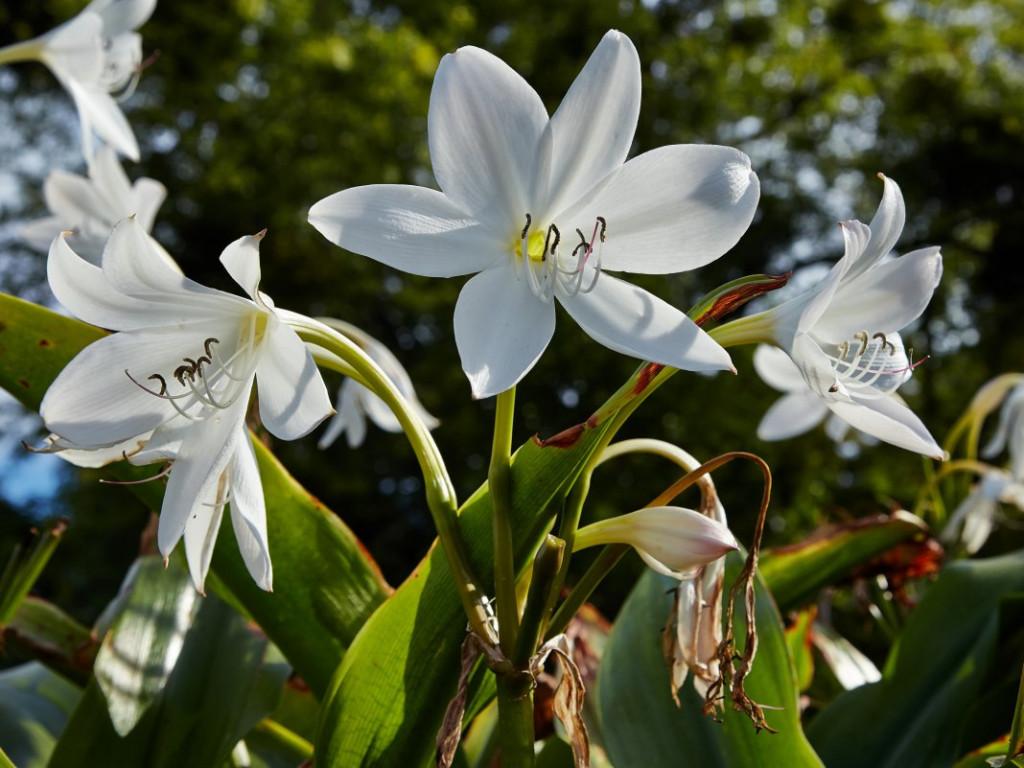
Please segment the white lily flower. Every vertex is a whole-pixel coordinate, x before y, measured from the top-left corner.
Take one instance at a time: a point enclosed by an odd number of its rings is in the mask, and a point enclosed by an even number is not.
[[[141,35],[134,32],[147,21],[155,8],[156,0],[94,0],[78,15],[40,37],[0,49],[0,63],[37,59],[48,67],[73,99],[79,114],[84,154],[87,160],[93,157],[93,132],[123,155],[137,161],[139,157],[138,145],[130,126],[112,94],[130,91],[133,87],[142,63]]]
[[[336,404],[337,413],[328,424],[318,443],[318,448],[325,449],[335,442],[340,435],[345,434],[349,448],[357,448],[365,439],[367,418],[384,431],[395,433],[402,432],[402,426],[392,411],[379,397],[366,387],[347,377],[339,389]],[[440,423],[419,402],[410,376],[394,354],[382,343],[355,326],[333,319],[329,324],[354,340],[362,349],[385,373],[427,429],[435,429]]]
[[[107,239],[116,223],[132,215],[147,233],[151,231],[157,211],[166,197],[166,188],[159,181],[143,177],[131,184],[112,148],[103,145],[88,164],[88,178],[57,169],[50,173],[43,186],[44,198],[52,215],[23,225],[18,234],[33,247],[47,252],[56,235],[68,230],[67,242],[75,253],[98,265]]]
[[[888,257],[904,227],[905,211],[902,195],[896,183],[882,175],[884,195],[870,226],[854,220],[842,222],[846,252],[821,283],[779,306],[737,322],[737,331],[770,340],[786,352],[796,365],[811,392],[833,413],[860,431],[894,445],[942,460],[944,453],[922,422],[894,393],[910,377],[914,366],[908,358],[898,331],[918,318],[926,307],[942,275],[942,260],[939,247],[922,248],[899,258]],[[794,401],[784,402],[782,406],[792,411]]]
[[[1001,470],[993,469],[985,474],[958,506],[943,530],[940,538],[948,545],[960,543],[968,554],[972,555],[981,549],[994,529],[1000,503],[1012,504],[1024,512],[1024,485],[1017,483],[1010,474]]]
[[[634,548],[646,565],[659,573],[678,579],[690,578],[696,568],[721,558],[729,552],[739,548],[736,540],[725,524],[693,510],[679,507],[666,506],[648,508],[602,520],[579,529],[574,540],[573,551],[606,544],[626,544]]]
[[[982,452],[987,459],[995,457],[1008,447],[1011,473],[1015,480],[1024,483],[1024,384],[1018,384],[1009,393],[1002,404],[996,431]]]
[[[258,385],[259,412],[264,426],[280,439],[296,439],[307,434],[333,412],[324,382],[303,341],[278,316],[270,299],[260,291],[259,235],[241,238],[224,249],[220,262],[250,298],[208,288],[183,277],[163,257],[136,219],[125,220],[114,228],[98,268],[73,252],[63,236],[56,238],[49,253],[48,278],[58,300],[76,316],[95,325],[119,331],[88,346],[67,365],[48,390],[40,410],[48,429],[73,450],[106,449],[104,459],[117,450],[137,464],[173,460],[160,517],[157,545],[166,558],[183,536],[190,570],[197,589],[202,590],[225,504],[230,503],[233,526],[243,559],[258,585],[270,590],[272,575],[266,532],[265,507],[256,460],[245,425],[245,416],[254,382]]]
[[[625,162],[639,115],[641,77],[638,55],[629,38],[617,31],[608,31],[551,119],[537,93],[507,64],[484,50],[467,46],[443,57],[434,80],[428,115],[428,138],[434,174],[442,191],[406,185],[375,185],[346,189],[314,204],[308,220],[329,240],[347,249],[416,275],[448,277],[476,273],[462,289],[455,309],[454,330],[461,361],[475,397],[488,397],[512,387],[533,367],[554,334],[555,298],[592,338],[617,352],[683,369],[708,371],[732,368],[728,354],[679,310],[644,290],[606,274],[606,270],[658,274],[692,270],[718,258],[736,243],[751,222],[760,192],[747,155],[726,146],[676,145],[653,150]]]

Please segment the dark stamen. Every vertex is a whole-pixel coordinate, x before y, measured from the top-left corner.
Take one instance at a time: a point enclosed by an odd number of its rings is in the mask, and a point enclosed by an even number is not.
[[[600,233],[599,238],[601,242],[605,242],[606,236],[607,223],[605,217],[599,216],[595,218],[600,225]]]
[[[532,223],[532,217],[530,213],[526,213],[526,222],[521,232],[520,240],[526,237]]]

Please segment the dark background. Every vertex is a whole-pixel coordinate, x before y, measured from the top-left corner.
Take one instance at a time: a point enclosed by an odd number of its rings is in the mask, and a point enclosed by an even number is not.
[[[1024,18],[1020,3],[916,2],[548,2],[531,0],[461,3],[427,0],[391,3],[239,0],[205,3],[164,0],[143,30],[145,54],[160,52],[125,108],[143,148],[142,162],[127,172],[159,179],[170,190],[154,232],[192,278],[234,290],[216,260],[224,244],[265,227],[262,285],[281,307],[353,321],[391,347],[409,369],[424,405],[443,422],[435,435],[463,499],[485,478],[493,402],[472,402],[451,336],[452,310],[462,281],[410,277],[330,245],[304,221],[310,204],[343,187],[374,182],[433,183],[426,145],[426,111],[432,76],[441,55],[463,44],[481,45],[505,59],[537,88],[551,112],[607,28],[621,28],[637,45],[644,71],[644,93],[634,153],[669,143],[707,142],[735,145],[751,155],[763,187],[760,211],[735,250],[703,270],[640,282],[683,309],[718,284],[744,274],[830,264],[842,253],[836,222],[853,216],[868,222],[881,195],[880,170],[901,183],[909,218],[899,251],[940,243],[946,261],[944,282],[921,322],[905,336],[918,355],[932,355],[902,392],[941,441],[978,386],[997,373],[1020,368],[1024,343],[1019,324],[1024,203]],[[703,459],[734,448],[759,452],[774,468],[776,488],[768,543],[793,542],[820,524],[912,504],[923,475],[921,458],[887,446],[833,445],[820,430],[781,445],[761,443],[753,431],[775,394],[753,374],[749,349],[736,349],[737,377],[680,374],[648,401],[622,432],[673,440]],[[74,615],[90,621],[112,595],[134,555],[148,514],[130,495],[48,461],[26,458],[13,440],[32,426],[6,406],[7,436],[0,479],[0,557],[33,522],[53,514],[69,515],[73,525],[39,587]],[[274,446],[288,467],[357,532],[394,584],[405,576],[433,539],[417,466],[402,437],[372,430],[363,448],[317,451],[314,439]],[[47,302],[43,255],[30,252],[14,237],[17,223],[43,214],[40,183],[52,166],[82,171],[71,101],[44,67],[28,64],[0,69],[0,284],[6,290]],[[635,362],[597,346],[561,314],[555,341],[519,390],[515,442],[581,421],[634,370]],[[678,472],[652,458],[618,462],[599,472],[587,517],[631,511],[673,480]],[[77,1],[0,2],[0,45],[42,33],[81,8]],[[736,533],[747,541],[760,493],[757,470],[738,465],[717,476]],[[609,611],[630,581],[628,567],[604,597]],[[1011,530],[989,545],[1001,550],[1020,537]]]

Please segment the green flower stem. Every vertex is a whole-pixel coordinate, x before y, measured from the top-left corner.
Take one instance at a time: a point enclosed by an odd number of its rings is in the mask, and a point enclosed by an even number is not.
[[[26,41],[12,44],[0,49],[0,65],[33,60],[38,59],[41,51],[41,43],[36,39]]]
[[[256,725],[255,730],[266,735],[280,748],[299,760],[312,760],[314,753],[314,749],[312,744],[302,737],[279,723],[269,718],[265,718]]]
[[[549,639],[565,631],[572,619],[602,581],[614,568],[631,548],[625,544],[611,544],[605,546],[574,587],[553,616],[546,632],[546,638]]]
[[[534,740],[533,678],[529,673],[525,672],[519,675],[497,677],[497,694],[499,719],[498,734],[500,753],[500,763],[503,768],[532,768],[535,763]]]
[[[494,544],[494,581],[500,643],[502,650],[506,657],[511,659],[515,650],[519,621],[515,584],[514,555],[511,526],[511,469],[510,464],[515,397],[515,386],[497,395],[491,457],[488,473],[488,483],[492,505],[492,525]]]
[[[278,309],[278,315],[297,331],[301,339],[312,345],[318,363],[347,375],[354,373],[356,378],[382,399],[394,413],[418,459],[424,479],[427,503],[471,627],[481,638],[490,641],[495,639],[488,620],[486,597],[479,587],[479,580],[475,577],[458,528],[458,506],[456,493],[440,452],[429,431],[386,374],[348,337],[323,323],[298,314]]]
[[[736,319],[718,326],[708,331],[710,337],[725,348],[749,344],[776,344],[773,333],[774,319],[769,312],[762,312],[756,314]]]
[[[34,540],[17,546],[0,577],[0,628],[9,623],[39,577],[59,543],[62,536],[67,527],[67,522],[61,519],[51,523],[41,533],[33,532]]]
[[[550,612],[554,596],[549,588],[559,570],[565,554],[565,542],[554,536],[548,535],[542,544],[534,560],[529,589],[517,640],[516,650],[512,660],[519,670],[525,668],[536,651],[546,618]]]

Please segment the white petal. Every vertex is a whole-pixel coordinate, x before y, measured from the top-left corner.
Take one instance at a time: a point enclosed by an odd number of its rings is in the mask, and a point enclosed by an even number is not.
[[[123,461],[126,455],[136,453],[148,440],[150,433],[145,433],[107,447],[82,449],[76,447],[55,435],[48,436],[47,441],[55,446],[64,446],[55,452],[61,458],[76,466],[86,468],[99,468],[119,461]]]
[[[362,386],[347,378],[339,390],[336,406],[337,413],[332,418],[323,434],[318,442],[318,447],[323,450],[333,444],[342,433],[346,434],[348,447],[356,448],[364,441],[366,433],[366,419],[360,404],[360,393],[357,388]]]
[[[127,369],[139,384],[158,390],[160,385],[146,379],[150,374],[159,373],[167,377],[180,364],[183,356],[202,348],[202,340],[217,333],[217,327],[204,323],[113,334],[89,345],[62,370],[45,395],[40,411],[49,430],[81,447],[108,446],[152,430],[175,414],[170,402],[145,391],[128,378]]]
[[[815,335],[839,344],[861,330],[869,329],[872,334],[895,332],[917,319],[927,306],[942,276],[942,258],[938,246],[915,251],[877,266],[853,280],[845,279],[828,307],[814,327]]]
[[[49,216],[22,224],[17,231],[17,235],[31,247],[40,251],[48,252],[54,240],[67,226],[62,219],[55,216]]]
[[[693,371],[734,370],[728,353],[682,312],[645,290],[607,274],[602,274],[596,282],[593,291],[572,296],[557,294],[561,303],[588,335],[610,349],[640,359]]]
[[[273,576],[266,521],[266,507],[259,469],[248,431],[242,427],[237,435],[233,461],[229,469],[230,483],[230,504],[232,525],[241,555],[251,576],[261,589],[271,592]]]
[[[799,369],[786,352],[779,348],[765,344],[760,344],[756,349],[753,359],[754,368],[761,379],[771,387],[781,392],[796,392],[807,391],[808,387]]]
[[[138,29],[150,18],[157,4],[157,0],[93,0],[86,9],[101,16],[104,24],[104,34],[111,37]]]
[[[175,307],[182,318],[210,317],[236,314],[252,304],[240,297],[205,287],[183,276],[177,266],[146,232],[136,218],[127,218],[114,227],[103,254],[102,261],[103,274],[114,289],[129,296]]]
[[[527,212],[527,195],[533,184],[539,139],[547,123],[547,114],[541,99],[523,78],[502,61],[486,51],[473,47],[464,47],[443,57],[434,79],[428,111],[428,137],[433,171],[440,187],[450,199],[465,211],[474,213],[494,225],[514,228]],[[500,232],[501,237],[513,237],[516,231]]]
[[[79,319],[102,328],[118,330],[129,330],[176,323],[189,319],[185,308],[171,304],[159,304],[130,297],[114,289],[100,268],[90,263],[71,250],[62,234],[54,239],[51,245],[47,263],[47,275],[50,286],[60,303]]]
[[[555,316],[553,303],[538,299],[531,291],[524,277],[517,276],[513,264],[506,264],[480,273],[468,281],[458,297],[454,315],[454,332],[463,369],[470,381],[474,398],[483,398],[495,395],[515,385],[534,365],[546,348],[554,332]]]
[[[264,341],[256,371],[260,416],[263,423],[272,434],[284,440],[292,440],[305,436],[334,412],[326,386],[309,351],[293,329],[276,319],[270,322],[267,329],[268,338]]]
[[[814,328],[831,303],[850,265],[852,255],[858,252],[860,231],[854,227],[844,225],[842,230],[846,244],[846,251],[843,258],[836,262],[826,277],[819,283],[800,296],[780,306],[777,311],[784,316],[791,305],[801,307],[794,333],[806,333]]]
[[[821,423],[828,412],[826,404],[815,395],[808,392],[788,394],[777,400],[764,415],[757,429],[757,436],[763,441],[775,441],[788,439],[804,433]]]
[[[674,145],[653,150],[632,159],[605,181],[596,192],[556,218],[564,234],[578,227],[589,237],[597,216],[607,220],[607,238],[600,253],[602,267],[610,270],[655,274],[674,273],[694,269],[717,259],[735,245],[752,221],[759,197],[759,182],[746,155],[733,148],[707,145]]]
[[[137,162],[139,158],[139,149],[136,139],[128,122],[117,103],[106,91],[99,87],[82,83],[72,77],[68,77],[63,82],[75,102],[82,123],[95,131],[98,136],[120,153]],[[85,136],[86,147],[91,146]]]
[[[941,540],[948,545],[960,542],[968,554],[974,554],[983,547],[994,527],[994,521],[998,508],[998,503],[987,496],[979,485],[972,489],[956,508],[940,535]]]
[[[209,570],[224,512],[224,496],[227,492],[228,478],[226,470],[222,470],[219,475],[209,475],[207,481],[199,490],[185,524],[183,533],[186,559],[195,589],[200,593],[205,595],[205,579]]]
[[[152,231],[154,222],[157,212],[164,201],[167,193],[166,187],[160,182],[150,178],[143,177],[137,180],[132,187],[132,195],[134,199],[134,210],[128,211],[128,215],[134,214],[141,227],[148,232]]]
[[[105,204],[105,208],[111,224],[133,213],[131,184],[119,161],[115,152],[108,146],[102,146],[89,164],[89,175],[93,183],[94,194],[98,194]]]
[[[75,77],[84,82],[94,82],[100,77],[104,63],[103,22],[97,14],[85,11],[54,29],[44,36],[45,44],[41,57],[63,83],[65,77]]]
[[[862,252],[850,267],[848,278],[858,276],[880,261],[892,251],[904,228],[906,215],[904,200],[900,189],[896,182],[879,173],[883,183],[883,197],[875,214],[870,223],[870,236]]]
[[[118,216],[97,193],[92,183],[84,177],[61,170],[54,170],[48,175],[43,187],[44,197],[50,210],[62,219],[65,228],[77,227],[90,219],[101,221],[112,225]]]
[[[259,245],[263,237],[263,233],[250,236],[244,236],[229,244],[222,252],[220,256],[220,261],[234,281],[254,300],[258,301],[261,271]]]
[[[631,146],[640,109],[641,83],[640,61],[635,48],[627,36],[616,30],[610,30],[605,35],[570,88],[550,122],[552,139],[550,176],[548,180],[550,195],[547,204],[538,207],[555,213],[576,202],[606,176],[624,162]]]
[[[448,277],[481,271],[494,263],[503,249],[511,246],[500,239],[505,233],[498,228],[481,224],[441,193],[427,188],[403,185],[370,185],[343,190],[319,201],[309,211],[309,222],[329,240],[346,249],[409,273],[427,276]]]
[[[858,400],[851,402],[839,401],[829,402],[827,407],[855,428],[892,445],[940,460],[944,459],[944,453],[919,418],[906,406],[892,398],[885,397],[871,400]]]
[[[240,397],[229,409],[215,412],[205,419],[193,423],[184,436],[180,451],[175,459],[164,496],[158,528],[157,541],[159,551],[167,558],[182,535],[186,535],[186,550],[194,579],[201,592],[202,578],[195,578],[203,572],[202,563],[208,560],[205,550],[216,508],[217,492],[223,476],[226,490],[226,471],[235,451],[236,443],[232,438],[243,425],[248,398]],[[219,525],[219,514],[215,524]]]

